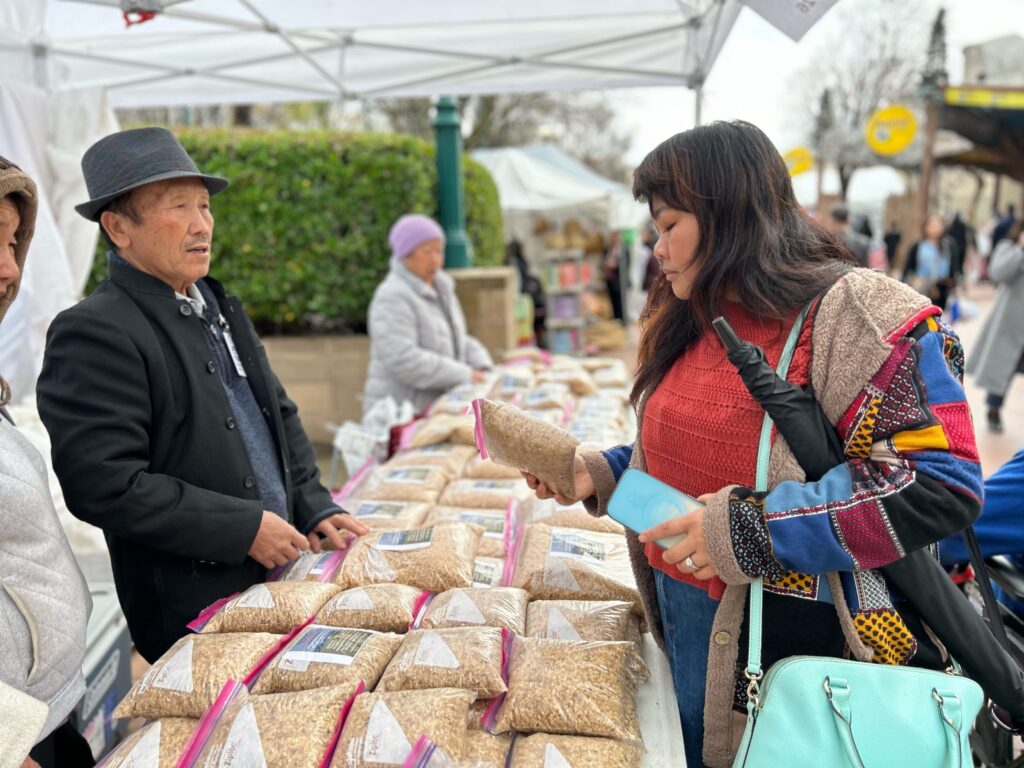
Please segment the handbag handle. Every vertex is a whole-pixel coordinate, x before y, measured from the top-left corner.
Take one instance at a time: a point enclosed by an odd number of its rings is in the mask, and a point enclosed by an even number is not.
[[[748,708],[752,702],[756,703],[757,683],[763,676],[761,665],[763,585],[763,579],[759,578],[750,585],[749,604],[749,619],[748,660],[745,674],[749,682],[748,689]],[[760,436],[755,477],[755,491],[763,492],[768,490],[768,467],[773,423],[769,415],[765,412]],[[796,319],[783,348],[775,373],[784,380],[786,378],[799,337],[810,308],[808,303]]]

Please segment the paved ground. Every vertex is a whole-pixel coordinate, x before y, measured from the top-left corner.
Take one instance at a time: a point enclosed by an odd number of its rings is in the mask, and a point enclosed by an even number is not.
[[[988,430],[986,420],[985,392],[974,386],[969,377],[965,384],[974,420],[976,436],[984,474],[988,476],[1024,446],[1024,381],[1016,381],[1010,390],[1003,410],[1004,434],[995,434]],[[977,305],[978,313],[976,317],[958,322],[955,326],[969,357],[984,321],[991,309],[995,292],[992,286],[979,285],[968,288],[965,298]],[[630,330],[631,345],[615,352],[607,353],[624,360],[631,369],[635,371],[638,333],[635,325]]]

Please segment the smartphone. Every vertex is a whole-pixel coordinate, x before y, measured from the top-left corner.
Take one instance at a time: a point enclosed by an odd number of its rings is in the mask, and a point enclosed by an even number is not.
[[[704,506],[701,502],[640,470],[629,467],[622,475],[608,504],[608,515],[626,527],[638,533],[645,531],[674,517],[680,516]],[[664,550],[679,542],[685,533],[656,540],[657,544]]]

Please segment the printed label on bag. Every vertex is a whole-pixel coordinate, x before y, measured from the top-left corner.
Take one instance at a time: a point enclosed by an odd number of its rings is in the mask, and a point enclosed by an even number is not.
[[[463,522],[475,524],[482,526],[485,530],[483,536],[489,538],[503,540],[505,531],[505,520],[504,515],[488,515],[475,512],[465,512],[459,514],[459,520]]]
[[[431,473],[432,469],[425,467],[403,467],[391,471],[386,477],[386,482],[393,483],[401,483],[420,484],[426,481]]]
[[[484,490],[513,490],[519,481],[511,480],[475,480],[471,485],[471,489]]]
[[[491,587],[497,582],[501,575],[503,568],[503,564],[498,561],[491,562],[478,559],[474,564],[473,582],[475,587]]]
[[[433,529],[429,528],[382,532],[379,536],[376,548],[382,551],[404,551],[430,547]]]
[[[451,596],[445,613],[447,621],[476,625],[481,625],[485,624],[485,618],[473,600],[464,591],[454,591]]]
[[[557,748],[554,744],[548,743],[545,749],[543,768],[574,768]]]
[[[580,533],[564,530],[556,529],[552,531],[549,551],[552,556],[592,562],[604,562],[606,558],[606,548],[604,542],[593,540]]]
[[[267,768],[265,757],[263,752],[259,730],[252,703],[244,705],[233,721],[227,737],[220,751],[217,761],[212,764],[219,768]],[[208,760],[207,765],[212,765]]]
[[[153,687],[185,693],[191,693],[193,689],[192,664],[193,650],[193,641],[190,637],[183,645],[170,659],[159,668],[153,668],[154,674],[150,683]]]
[[[432,631],[426,631],[421,639],[413,659],[413,665],[435,667],[450,669],[458,669],[461,665],[451,649],[440,635]]]
[[[116,764],[121,768],[149,768],[160,764],[160,745],[161,723],[158,719],[150,725],[143,736],[128,753]]]
[[[566,641],[582,641],[581,637],[573,625],[557,607],[551,607],[549,610],[546,633],[546,637]]]
[[[332,628],[313,625],[304,630],[285,654],[278,666],[283,670],[305,672],[310,663],[322,663],[342,665],[350,665],[366,641],[376,633],[366,630]]]
[[[334,601],[332,607],[335,610],[371,610],[376,606],[369,594],[362,588],[355,588],[339,595]]]
[[[275,605],[274,599],[268,588],[262,583],[251,588],[224,607],[226,611],[236,608],[274,609]]]
[[[402,765],[412,750],[412,745],[403,730],[400,724],[383,700],[378,700],[371,711],[362,746],[362,761],[367,763],[391,765]],[[354,762],[350,757],[349,765],[358,765],[358,753]]]
[[[506,374],[501,377],[500,389],[504,392],[524,391],[530,389],[532,383],[529,379],[511,374]]]
[[[401,514],[406,505],[390,502],[361,502],[354,513],[357,518],[364,519],[382,519],[392,520],[397,518]]]

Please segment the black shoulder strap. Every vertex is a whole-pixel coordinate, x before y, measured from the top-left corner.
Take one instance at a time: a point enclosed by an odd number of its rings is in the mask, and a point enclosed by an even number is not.
[[[1010,653],[1010,647],[996,599],[991,584],[987,568],[979,542],[971,525],[963,531],[963,536],[983,599],[985,606],[985,611],[990,629],[995,637],[1006,651]]]

